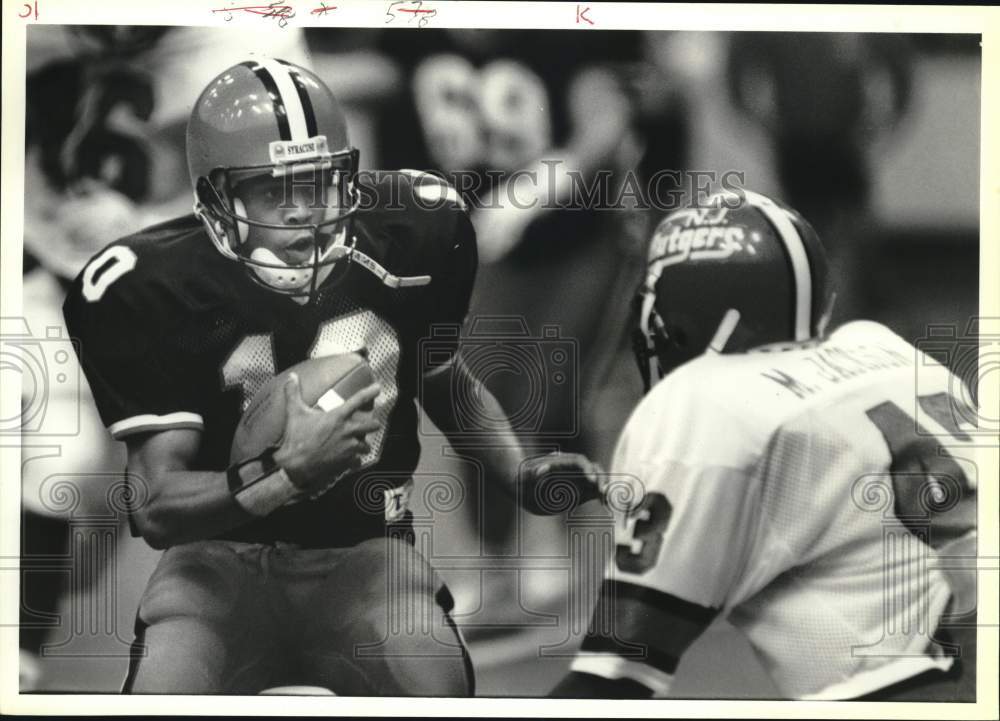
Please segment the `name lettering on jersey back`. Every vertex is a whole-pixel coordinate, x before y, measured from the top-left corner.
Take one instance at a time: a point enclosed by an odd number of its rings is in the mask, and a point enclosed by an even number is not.
[[[856,346],[846,347],[831,345],[824,345],[789,357],[790,363],[761,372],[763,377],[777,384],[800,399],[806,398],[840,383],[881,370],[914,366],[914,359],[896,350],[880,346]]]
[[[760,236],[755,232],[749,233],[744,225],[727,225],[728,208],[724,208],[688,209],[671,214],[661,222],[652,240],[649,257],[663,266],[673,265],[689,260],[721,260],[743,251],[755,254],[754,243],[759,242]]]

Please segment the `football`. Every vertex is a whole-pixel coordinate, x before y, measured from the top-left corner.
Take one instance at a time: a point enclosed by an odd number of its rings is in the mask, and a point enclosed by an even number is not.
[[[311,359],[298,363],[272,378],[255,394],[237,426],[231,447],[230,462],[240,462],[256,456],[281,440],[286,416],[284,385],[290,373],[298,373],[301,394],[306,404],[326,410],[330,410],[342,404],[351,396],[374,382],[374,377],[370,366],[364,357],[356,352]],[[373,404],[369,403],[366,409],[370,410]]]

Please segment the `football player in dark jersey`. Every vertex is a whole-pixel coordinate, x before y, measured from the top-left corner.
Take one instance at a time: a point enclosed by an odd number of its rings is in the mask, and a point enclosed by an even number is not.
[[[416,399],[439,428],[452,435],[460,429],[450,390],[465,384],[484,407],[481,418],[497,418],[498,404],[465,369],[455,346],[422,375],[417,347],[435,325],[463,322],[477,267],[476,236],[455,191],[434,178],[380,172],[360,177],[339,104],[321,80],[306,68],[271,59],[247,61],[225,70],[208,85],[194,105],[187,131],[188,163],[196,198],[195,213],[117,240],[95,256],[77,279],[63,310],[104,422],[114,437],[127,442],[129,475],[135,485],[132,524],[152,546],[166,550],[138,606],[135,652],[124,690],[137,693],[245,693],[288,684],[322,687],[345,695],[465,695],[473,692],[473,679],[464,644],[449,616],[450,594],[413,544],[407,502],[419,453]],[[355,351],[364,353],[377,382],[329,412],[305,406],[294,379],[285,388],[288,409],[281,445],[261,457],[265,502],[248,503],[241,491],[249,480],[229,459],[234,430],[255,393],[273,376],[302,360]],[[489,473],[513,486],[523,452],[509,428],[481,458]],[[568,455],[554,465],[578,466],[585,461]],[[552,470],[551,462],[528,467]]]
[[[26,46],[23,316],[30,330],[44,335],[55,328],[67,339],[61,310],[68,288],[90,258],[111,240],[186,212],[192,203],[183,140],[192,101],[219,66],[241,59],[248,46],[293,60],[307,56],[301,32],[278,33],[251,31],[253,39],[212,28],[51,24],[32,32]],[[58,654],[76,653],[62,646],[94,640],[58,618],[97,598],[106,562],[119,563],[151,555],[129,538],[114,502],[125,458],[125,447],[111,439],[101,422],[88,385],[81,379],[76,359],[71,358],[65,384],[54,376],[44,395],[45,413],[31,413],[40,398],[31,384],[23,385],[21,560],[21,691],[54,691],[78,682],[71,670],[59,665]],[[120,517],[123,542],[91,544],[93,525],[81,528],[82,519]],[[74,424],[76,433],[57,433],[43,419]],[[55,558],[75,567],[73,574],[52,572]]]

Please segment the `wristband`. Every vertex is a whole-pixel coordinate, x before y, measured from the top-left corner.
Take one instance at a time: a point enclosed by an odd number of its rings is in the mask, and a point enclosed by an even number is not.
[[[300,489],[292,483],[285,470],[274,461],[274,448],[270,448],[257,457],[234,464],[227,469],[227,480],[230,492],[235,501],[247,512],[258,517],[265,517],[301,494]]]

